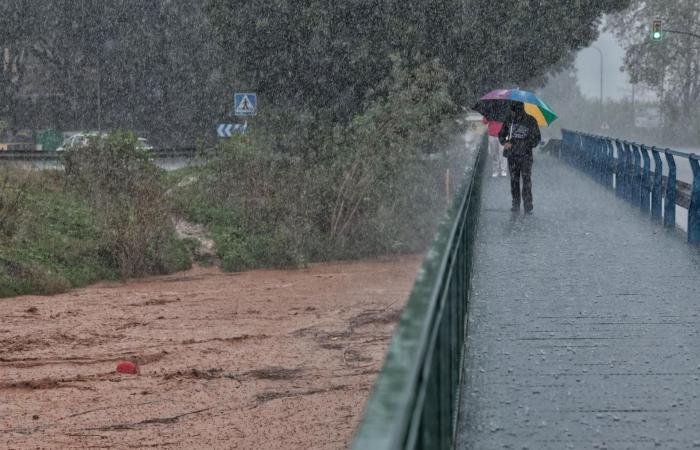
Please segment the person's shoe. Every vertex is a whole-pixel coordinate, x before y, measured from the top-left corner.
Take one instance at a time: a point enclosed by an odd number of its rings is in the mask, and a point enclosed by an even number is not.
[[[496,171],[495,170],[492,174],[492,176],[493,178],[498,177],[498,172]]]
[[[519,212],[520,210],[520,206],[518,205],[513,205],[511,208],[511,212]]]
[[[526,206],[524,211],[526,215],[527,214],[532,214],[534,207],[532,206]]]
[[[508,174],[506,170],[502,170],[501,172],[501,176],[504,177],[508,176]]]

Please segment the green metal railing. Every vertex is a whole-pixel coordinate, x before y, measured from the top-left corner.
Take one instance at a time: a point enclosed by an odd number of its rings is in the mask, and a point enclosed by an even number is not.
[[[355,436],[352,448],[356,450],[420,449],[450,449],[453,444],[460,385],[474,238],[480,203],[481,182],[486,152],[485,136],[465,171],[462,184],[442,222],[424,261],[394,335],[386,360]]]

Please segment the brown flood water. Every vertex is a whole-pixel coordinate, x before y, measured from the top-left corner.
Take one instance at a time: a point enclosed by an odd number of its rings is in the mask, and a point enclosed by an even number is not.
[[[336,449],[347,448],[384,357],[393,330],[420,263],[418,255],[357,262],[318,264],[299,270],[265,270],[231,274],[212,268],[197,268],[184,273],[120,283],[104,283],[54,296],[27,296],[0,300],[0,448],[149,448],[214,449]],[[125,359],[139,363],[139,375],[116,374],[116,364]]]

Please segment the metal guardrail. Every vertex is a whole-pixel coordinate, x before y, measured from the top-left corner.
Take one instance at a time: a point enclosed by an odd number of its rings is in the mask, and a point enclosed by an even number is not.
[[[0,151],[0,161],[56,161],[60,160],[62,152],[50,151],[24,150],[9,150],[5,151]],[[194,158],[200,153],[196,148],[187,147],[183,148],[153,149],[152,154],[154,159],[183,158]]]
[[[700,244],[700,155],[669,149],[661,149],[614,138],[587,134],[569,130],[562,130],[563,141],[560,152],[560,158],[585,172],[601,184],[615,191],[616,195],[639,207],[654,219],[663,222],[665,226],[676,227],[676,205],[688,208],[687,240],[692,244]],[[687,158],[693,173],[693,185],[678,180],[675,157]],[[660,155],[664,155],[668,169],[668,176],[663,175],[663,162]],[[652,159],[655,165],[652,171],[651,164]]]
[[[475,227],[477,222],[486,149],[485,136],[463,176],[463,182],[441,224],[424,261],[394,335],[386,360],[367,405],[352,447],[356,450],[422,449],[449,449],[453,447],[460,385]]]

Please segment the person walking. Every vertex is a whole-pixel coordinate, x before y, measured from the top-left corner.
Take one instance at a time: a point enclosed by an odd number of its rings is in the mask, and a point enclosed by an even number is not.
[[[492,177],[498,177],[499,173],[503,177],[507,176],[507,159],[502,154],[502,146],[499,141],[499,134],[502,128],[503,124],[502,122],[494,121],[490,121],[485,118],[481,121],[488,126],[487,132],[488,134],[488,150],[491,158],[492,172]]]
[[[525,113],[523,102],[512,102],[511,110],[499,133],[499,141],[504,147],[504,155],[507,159],[511,182],[512,207],[511,211],[516,212],[520,210],[521,197],[525,212],[529,214],[534,210],[531,179],[533,160],[533,148],[539,144],[541,139],[539,127],[536,119]],[[520,182],[522,177],[522,193]]]

